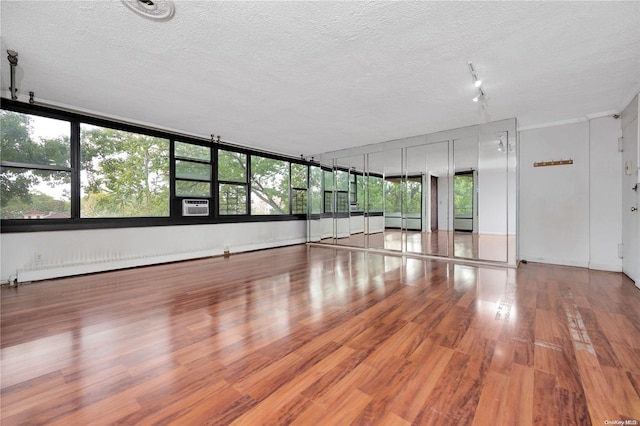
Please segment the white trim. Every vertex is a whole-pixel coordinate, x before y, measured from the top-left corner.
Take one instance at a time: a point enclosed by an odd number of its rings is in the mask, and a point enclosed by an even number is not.
[[[596,270],[615,272],[622,272],[622,265],[604,264],[589,263],[589,269]]]
[[[620,112],[616,110],[609,110],[605,111],[584,115],[586,116],[569,119],[552,122],[541,123],[524,126],[519,126],[517,130],[518,132],[550,127],[575,124],[586,122],[594,119],[613,116],[614,115],[620,114]]]
[[[545,258],[535,258],[529,257],[525,255],[521,255],[521,260],[525,260],[528,262],[549,264],[567,266],[580,267],[585,268],[589,268],[589,262],[570,260],[565,259]]]

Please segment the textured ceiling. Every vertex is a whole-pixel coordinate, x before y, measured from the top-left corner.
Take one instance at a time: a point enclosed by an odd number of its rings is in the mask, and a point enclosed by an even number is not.
[[[26,101],[28,91],[34,91],[37,99],[203,136],[213,134],[242,145],[296,155],[307,155],[517,116],[521,126],[571,119],[605,111],[620,111],[640,87],[640,1],[622,2],[248,2],[175,1],[175,18],[166,22],[153,22],[133,13],[121,1],[1,1],[2,95],[8,98],[9,72],[4,50],[11,49],[20,52],[17,80],[21,100]],[[470,100],[475,94],[466,62],[473,61],[488,97],[486,110]]]

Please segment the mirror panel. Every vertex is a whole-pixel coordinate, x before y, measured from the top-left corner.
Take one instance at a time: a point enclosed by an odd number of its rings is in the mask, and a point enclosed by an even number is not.
[[[477,241],[478,247],[477,258],[483,260],[507,262],[507,188],[508,168],[507,160],[508,140],[506,131],[498,132],[489,131],[483,132],[481,128],[478,145],[479,149],[478,164],[478,187],[477,191],[478,209],[480,213],[478,217],[478,236]]]
[[[403,196],[403,181],[402,177],[403,163],[402,149],[398,148],[393,148],[389,149],[385,149],[384,156],[384,220],[385,224],[384,239],[384,249],[403,252],[404,238],[403,227],[405,218],[403,205],[404,201]]]
[[[309,221],[309,240],[360,248],[478,260],[514,265],[517,261],[516,225],[517,183],[516,120],[510,119],[323,154],[319,156],[319,164],[310,168]]]
[[[366,247],[377,249],[384,249],[384,233],[385,229],[384,206],[384,152],[373,152],[366,154],[367,163],[366,172],[366,202],[365,206],[366,214]]]
[[[453,157],[454,163],[453,188],[453,253],[454,257],[473,258],[478,258],[478,246],[477,242],[478,232],[478,200],[477,196],[478,178],[478,143],[476,135],[453,140]]]
[[[448,222],[449,198],[449,141],[442,141],[414,147],[407,148],[407,184],[411,186],[411,179],[421,173],[421,215],[420,230],[411,228],[408,224],[406,238],[407,252],[432,255],[449,256],[449,226]],[[414,208],[409,207],[408,212],[409,218]],[[412,196],[410,188],[409,190],[409,200]]]
[[[311,164],[309,170],[309,184],[308,207],[308,242],[319,242],[330,235],[324,235],[322,218],[324,211],[324,206],[323,201],[324,197],[323,192],[323,171],[320,164]]]

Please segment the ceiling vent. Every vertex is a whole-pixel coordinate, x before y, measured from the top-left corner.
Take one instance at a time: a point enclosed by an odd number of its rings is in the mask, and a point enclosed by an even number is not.
[[[121,0],[129,9],[142,16],[149,19],[159,21],[165,21],[169,20],[173,17],[175,10],[173,2],[166,0]]]

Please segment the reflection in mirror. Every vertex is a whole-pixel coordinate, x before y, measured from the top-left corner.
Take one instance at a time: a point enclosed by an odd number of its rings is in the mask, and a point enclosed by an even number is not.
[[[384,156],[385,160],[384,165],[384,215],[385,221],[384,244],[384,248],[388,250],[402,251],[404,246],[403,242],[404,237],[403,228],[405,226],[406,218],[404,207],[403,180],[402,176],[403,166],[402,149],[385,149]]]
[[[483,131],[481,127],[477,141],[471,138],[454,141],[454,160],[455,164],[454,189],[454,256],[474,259],[507,262],[507,180],[508,176],[507,163],[508,140],[506,132]]]
[[[508,176],[507,163],[508,141],[507,132],[484,131],[481,127],[478,145],[479,149],[478,164],[478,208],[480,213],[478,223],[478,248],[477,259],[507,262],[507,183]]]
[[[460,139],[453,140],[454,162],[453,189],[453,253],[455,257],[477,258],[478,250],[477,244],[478,228],[478,205],[477,198],[478,164],[478,142],[477,137],[468,137]]]
[[[365,248],[365,227],[364,204],[365,197],[364,172],[364,156],[360,155],[338,160],[335,171],[336,181],[336,197],[338,209],[336,219],[337,228],[336,244],[359,247]]]
[[[309,211],[308,218],[308,241],[313,242],[317,242],[329,237],[331,235],[323,235],[323,224],[322,217],[324,212],[323,177],[323,170],[319,164],[311,164],[309,170],[309,186],[308,207]]]
[[[334,189],[333,193],[334,217],[334,244],[349,245],[350,228],[349,223],[349,157],[344,158],[339,158],[335,159],[333,167],[333,181]]]
[[[444,256],[448,256],[448,196],[449,151],[448,140],[414,147],[407,148],[407,165],[406,169],[407,177],[407,223],[406,248],[408,252]],[[416,198],[420,195],[420,201]]]
[[[509,119],[372,145],[319,155],[310,169],[309,220],[309,240],[361,248],[489,261],[516,265],[517,258],[516,229],[516,119]]]
[[[384,249],[384,232],[385,228],[384,209],[384,152],[373,152],[366,155],[367,160],[366,175],[366,200],[365,204],[366,212],[366,246],[370,248]]]

